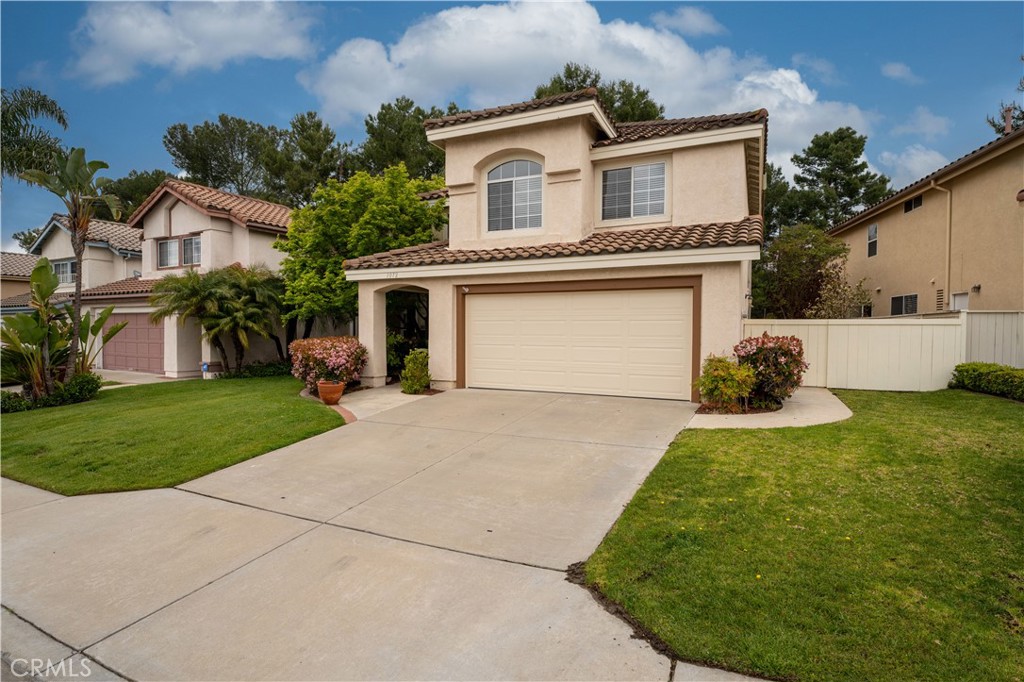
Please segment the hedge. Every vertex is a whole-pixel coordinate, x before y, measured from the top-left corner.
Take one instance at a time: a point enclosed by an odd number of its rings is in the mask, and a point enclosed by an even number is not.
[[[1024,370],[1005,365],[993,363],[972,362],[957,365],[954,370],[952,378],[949,384],[949,388],[959,388],[998,396],[1024,402]]]

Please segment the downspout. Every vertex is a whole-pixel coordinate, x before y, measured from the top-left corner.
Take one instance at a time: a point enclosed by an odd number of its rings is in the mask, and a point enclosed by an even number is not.
[[[952,194],[950,189],[939,186],[933,179],[930,184],[930,188],[942,192],[946,193],[946,229],[945,242],[946,252],[945,256],[944,291],[944,308],[948,309],[952,294],[950,287],[951,273],[951,251],[952,229]]]

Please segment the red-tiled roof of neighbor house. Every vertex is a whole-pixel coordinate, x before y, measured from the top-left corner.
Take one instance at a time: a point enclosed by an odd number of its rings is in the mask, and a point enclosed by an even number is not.
[[[25,292],[0,300],[0,309],[8,310],[13,309],[28,309],[32,294],[29,292]],[[50,299],[53,304],[64,302],[72,298],[70,293],[61,292],[53,294]]]
[[[423,124],[426,130],[433,130],[475,121],[484,120],[506,115],[519,113],[590,100],[595,101],[608,119],[612,122],[612,117],[601,101],[596,88],[587,88],[581,90],[490,108],[476,110],[425,120]]]
[[[443,187],[438,189],[421,192],[416,195],[421,199],[427,201],[448,198],[449,194],[449,191],[447,187]]]
[[[244,227],[267,228],[276,231],[286,231],[289,224],[292,209],[287,206],[255,198],[240,195],[169,177],[135,210],[128,222],[132,226],[137,225],[143,216],[160,198],[169,193],[184,201],[193,205],[205,213],[225,217]]]
[[[141,255],[142,231],[125,223],[94,219],[90,219],[87,241],[104,243],[109,245],[112,249]],[[67,215],[53,214],[50,222],[56,222],[64,228],[69,229],[70,220]],[[33,247],[37,248],[40,244],[38,240]]]
[[[12,252],[0,252],[0,277],[14,279],[29,279],[39,257],[32,254]]]
[[[1015,142],[1024,141],[1024,126],[1000,137],[976,149],[922,178],[898,190],[893,191],[882,200],[864,209],[839,225],[832,227],[829,231],[830,235],[841,232],[857,223],[869,214],[877,213],[899,203],[928,188],[932,181],[938,181],[943,177],[969,164],[985,154]],[[1021,190],[1017,195],[1017,201],[1024,200]]]
[[[594,142],[592,146],[596,148],[613,145],[636,142],[647,139],[721,129],[765,122],[768,118],[768,111],[762,108],[754,111],[695,117],[633,122],[616,123],[617,137]]]
[[[97,286],[86,290],[82,292],[82,297],[93,299],[98,298],[132,296],[144,296],[152,292],[153,286],[159,279],[143,279],[136,277],[131,277]]]
[[[532,246],[471,250],[450,250],[445,242],[437,242],[399,249],[345,261],[345,270],[376,269],[529,259],[691,249],[721,246],[761,245],[763,238],[763,222],[761,216],[749,216],[739,221],[674,227],[649,228],[593,233],[579,242],[562,242]]]

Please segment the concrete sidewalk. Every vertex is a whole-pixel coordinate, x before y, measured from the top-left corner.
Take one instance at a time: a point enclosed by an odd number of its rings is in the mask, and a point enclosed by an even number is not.
[[[413,401],[173,489],[64,498],[3,479],[3,571],[4,651],[25,658],[49,656],[100,662],[109,674],[139,680],[304,679],[422,679],[669,680],[670,663],[564,576],[567,564],[587,558],[694,409],[689,403],[512,392],[459,390]],[[679,663],[675,680],[738,680],[742,677]]]

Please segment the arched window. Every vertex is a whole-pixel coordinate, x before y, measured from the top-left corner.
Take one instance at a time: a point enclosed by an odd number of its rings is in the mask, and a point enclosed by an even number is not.
[[[488,231],[495,231],[528,228],[539,228],[542,224],[542,169],[540,163],[524,160],[515,160],[501,164],[487,173],[488,194]]]

